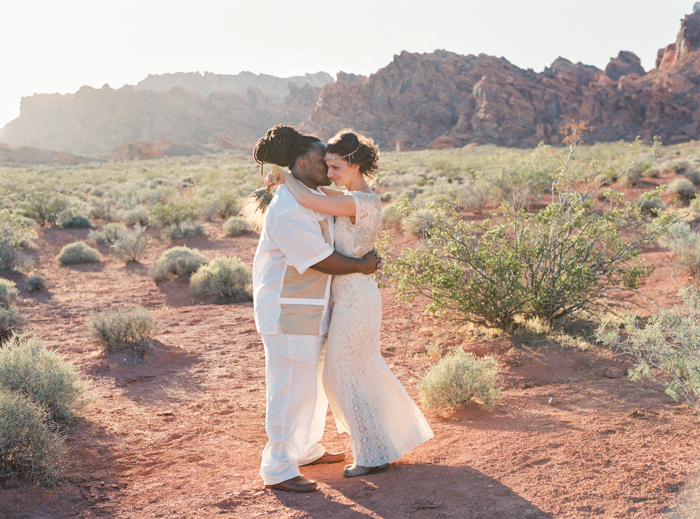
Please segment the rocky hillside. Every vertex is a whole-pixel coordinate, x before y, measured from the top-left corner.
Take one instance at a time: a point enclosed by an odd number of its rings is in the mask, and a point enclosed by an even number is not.
[[[82,154],[99,154],[109,152],[125,142],[138,140],[155,141],[168,140],[211,145],[222,139],[245,145],[256,141],[270,126],[281,122],[298,126],[306,119],[316,103],[321,85],[333,79],[326,73],[289,78],[275,78],[246,73],[235,76],[200,75],[195,73],[151,76],[136,86],[127,86],[115,90],[106,85],[100,89],[84,87],[74,94],[40,94],[22,99],[20,116],[0,130],[0,142],[15,146],[30,145],[36,147]]]
[[[370,135],[385,149],[441,148],[490,143],[508,146],[534,146],[540,142],[559,143],[562,124],[571,120],[587,120],[595,128],[588,141],[632,140],[638,135],[648,139],[658,134],[665,144],[700,138],[700,11],[684,17],[676,42],[659,51],[655,68],[646,74],[637,55],[624,51],[610,61],[604,70],[559,58],[541,73],[522,69],[501,58],[484,55],[460,55],[442,50],[427,54],[402,52],[387,66],[368,77],[340,72],[335,83],[326,72],[283,79],[248,73],[230,76],[212,74],[182,73],[151,76],[136,85],[115,90],[106,85],[101,89],[84,87],[74,94],[35,95],[22,100],[21,116],[0,130],[0,142],[15,146],[31,146],[80,154],[105,153],[133,141],[188,143],[223,147],[250,146],[272,125],[286,122],[326,139],[343,127],[353,127]]]
[[[504,59],[483,55],[464,56],[444,51],[427,54],[401,53],[386,67],[365,79],[340,80],[324,87],[314,111],[301,128],[327,139],[343,127],[353,127],[369,134],[384,148],[403,149],[437,148],[489,143],[511,146],[531,146],[541,142],[560,143],[559,129],[569,120],[588,120],[595,129],[589,139],[604,141],[660,136],[665,144],[698,138],[700,132],[700,12],[684,18],[676,43],[660,50],[655,69],[645,74],[638,57],[630,52],[621,52],[604,70],[559,58],[541,73],[520,69]]]

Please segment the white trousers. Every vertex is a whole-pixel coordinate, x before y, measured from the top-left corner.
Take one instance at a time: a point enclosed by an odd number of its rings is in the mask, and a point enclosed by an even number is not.
[[[266,430],[269,440],[263,451],[260,473],[266,485],[276,484],[300,475],[299,466],[312,462],[324,454],[325,449],[318,443],[323,435],[328,404],[321,380],[326,337],[278,334],[274,335],[262,335],[266,365]]]

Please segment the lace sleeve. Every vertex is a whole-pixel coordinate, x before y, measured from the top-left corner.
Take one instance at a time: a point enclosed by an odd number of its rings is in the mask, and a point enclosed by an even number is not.
[[[356,204],[355,227],[355,245],[363,250],[363,254],[370,251],[374,246],[376,236],[381,226],[381,201],[379,196],[371,193],[357,192],[353,192],[352,195]]]

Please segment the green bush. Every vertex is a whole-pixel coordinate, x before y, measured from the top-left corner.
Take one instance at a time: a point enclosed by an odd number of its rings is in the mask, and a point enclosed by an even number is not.
[[[56,258],[61,264],[66,265],[98,262],[102,260],[100,253],[82,241],[78,241],[64,246]]]
[[[91,228],[92,226],[91,220],[84,216],[78,215],[74,215],[60,221],[61,228],[68,229],[76,229]]]
[[[127,231],[127,227],[122,222],[115,222],[104,225],[101,231],[91,231],[88,235],[88,239],[94,240],[97,244],[113,244]]]
[[[16,287],[16,284],[12,281],[4,279],[0,279],[0,307],[8,307],[18,298],[19,292]]]
[[[684,222],[678,222],[670,227],[669,233],[659,238],[659,244],[664,247],[676,253],[677,260],[680,264],[689,269],[690,273],[694,276],[700,275],[700,235],[692,231],[689,224]]]
[[[146,230],[137,223],[133,230],[127,230],[112,244],[111,248],[120,259],[126,263],[135,262],[139,262],[144,252],[150,238]]]
[[[33,268],[34,263],[32,259],[17,247],[0,242],[0,272],[7,273],[19,272],[24,273],[29,271]]]
[[[253,232],[253,230],[243,218],[235,216],[232,216],[226,220],[223,225],[223,229],[226,236],[230,237],[234,237],[239,236]]]
[[[457,323],[473,322],[508,329],[517,314],[526,317],[540,316],[550,321],[579,310],[604,305],[612,290],[635,289],[652,269],[642,264],[641,248],[657,239],[676,216],[664,214],[648,222],[642,218],[640,210],[631,203],[619,203],[605,212],[594,211],[592,197],[570,192],[563,201],[556,201],[536,213],[504,204],[502,217],[476,222],[467,219],[450,203],[432,205],[429,216],[412,216],[422,220],[425,243],[420,248],[406,248],[398,255],[393,253],[386,242],[382,247],[385,260],[384,273],[391,281],[401,299],[411,301],[420,293],[432,299],[426,310]]]
[[[689,180],[683,178],[681,179],[677,179],[673,181],[669,185],[668,189],[672,194],[676,194],[680,198],[685,201],[692,200],[696,196],[694,184]]]
[[[0,346],[14,334],[19,332],[27,324],[25,319],[15,307],[0,307]]]
[[[19,248],[24,248],[32,246],[32,240],[36,238],[36,232],[29,229],[25,220],[21,217],[11,212],[7,209],[0,209],[0,244],[8,247]]]
[[[218,302],[239,302],[252,300],[252,271],[247,265],[243,264],[239,258],[233,257],[216,257],[208,264],[199,268],[190,279],[191,292],[198,297],[209,297]]]
[[[685,173],[685,178],[692,182],[695,186],[699,185],[700,183],[700,171],[696,168],[691,168],[693,169],[688,169]]]
[[[478,358],[474,354],[458,350],[443,358],[437,365],[432,366],[419,381],[417,386],[421,403],[425,406],[431,408],[435,407],[442,408],[449,407],[456,408],[466,406],[476,399],[484,408],[491,408],[499,401],[501,388],[497,363],[493,357]]]
[[[401,206],[400,202],[395,202],[391,204],[382,208],[382,225],[389,227],[399,227],[403,218],[403,214],[400,210]]]
[[[205,235],[204,227],[201,223],[190,221],[186,221],[162,228],[161,236],[163,240],[170,241],[180,239],[187,239],[192,237]]]
[[[65,467],[66,449],[61,438],[49,424],[46,411],[25,395],[5,390],[0,390],[0,478],[14,477],[25,478],[40,484],[57,484]]]
[[[610,326],[601,326],[595,335],[606,346],[631,355],[636,359],[636,365],[627,373],[632,380],[651,379],[664,385],[668,395],[677,400],[682,396],[696,414],[700,414],[700,294],[696,288],[687,287],[680,291],[684,303],[671,309],[663,309],[653,314],[644,327],[640,328],[635,317],[629,316],[624,324],[625,338],[621,337],[619,330]]]
[[[157,284],[171,276],[187,276],[188,278],[202,266],[208,263],[208,258],[195,249],[190,249],[185,246],[178,246],[170,249],[164,252],[156,263],[149,269],[149,274]]]
[[[67,200],[61,195],[49,190],[43,191],[36,191],[30,194],[23,205],[23,213],[28,217],[33,219],[42,226],[55,225],[57,221],[59,214],[67,208]]]
[[[105,310],[90,316],[89,329],[90,337],[100,345],[105,353],[109,354],[119,351],[125,351],[133,355],[142,356],[151,345],[153,336],[156,330],[156,326],[150,312],[143,307],[127,305]]]
[[[39,275],[35,275],[27,279],[27,287],[30,292],[38,292],[43,291],[46,287],[46,283],[43,277]]]
[[[642,178],[642,173],[639,169],[635,168],[630,170],[625,174],[622,175],[619,179],[622,185],[633,186],[637,186]]]
[[[150,221],[150,217],[149,213],[147,209],[143,207],[137,207],[139,208],[132,209],[125,212],[123,219],[126,224],[131,225],[139,224],[143,227],[148,227]]]
[[[652,198],[643,198],[638,200],[635,204],[644,214],[654,216],[658,215],[666,206],[662,199],[658,197]]]
[[[81,398],[88,386],[80,380],[74,366],[66,361],[55,351],[48,350],[37,337],[21,338],[15,335],[8,340],[0,350],[0,388],[22,393],[47,410],[53,419],[60,422],[68,422],[73,416],[73,411],[82,406]]]
[[[181,201],[171,202],[165,204],[159,203],[150,208],[151,216],[157,223],[163,227],[168,227],[192,220],[195,216],[195,212],[192,205]]]

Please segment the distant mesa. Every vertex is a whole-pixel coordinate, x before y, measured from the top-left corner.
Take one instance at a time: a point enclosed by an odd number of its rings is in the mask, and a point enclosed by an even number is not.
[[[19,117],[0,130],[0,141],[12,146],[33,145],[41,148],[64,150],[72,153],[91,155],[108,153],[122,144],[137,141],[159,142],[163,139],[217,147],[225,136],[243,146],[255,141],[272,125],[279,123],[298,125],[304,121],[315,105],[322,86],[333,79],[329,74],[321,73],[289,78],[278,78],[246,72],[235,76],[191,73],[170,74],[149,77],[135,86],[126,86],[115,90],[106,85],[99,89],[84,86],[74,94],[39,94],[23,98]]]
[[[700,1],[682,21],[676,41],[659,50],[654,70],[645,71],[637,55],[626,50],[611,59],[604,70],[560,57],[540,73],[519,68],[506,59],[485,55],[461,55],[444,50],[423,54],[401,51],[388,65],[368,76],[339,72],[335,80],[326,72],[283,78],[247,72],[235,75],[222,75],[205,72],[152,75],[135,85],[117,89],[84,87],[71,95],[44,94],[23,98],[20,116],[0,130],[0,141],[16,148],[23,146],[64,151],[77,156],[104,154],[125,159],[251,147],[269,127],[283,122],[326,139],[347,126],[371,135],[382,149],[401,150],[471,146],[489,143],[521,147],[561,143],[561,126],[571,120],[587,120],[594,128],[589,142],[627,140],[660,136],[665,144],[700,138]],[[27,160],[45,160],[36,155]]]

